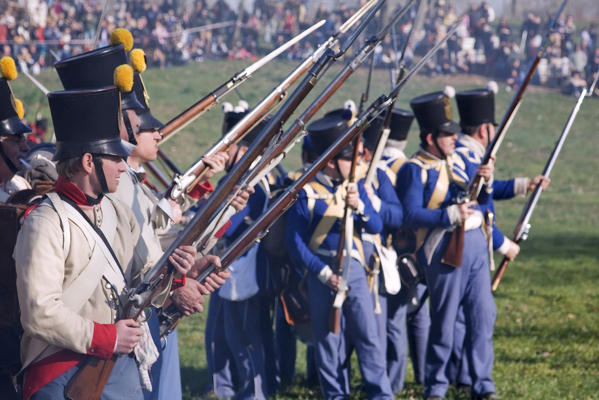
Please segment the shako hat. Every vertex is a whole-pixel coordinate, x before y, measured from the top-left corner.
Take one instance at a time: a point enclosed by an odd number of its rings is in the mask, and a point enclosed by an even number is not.
[[[334,110],[328,113],[324,117],[313,122],[307,126],[307,130],[310,135],[313,149],[316,154],[322,154],[348,129],[350,120],[352,117],[352,112],[343,108],[342,112],[338,110]],[[334,158],[351,158],[353,155],[353,146],[348,143]]]
[[[11,57],[3,57],[0,60],[0,68],[1,72],[0,77],[0,135],[17,135],[31,132],[30,127],[23,123],[18,113],[17,106],[17,102],[14,97],[8,81],[15,79],[18,75],[14,61]]]
[[[104,47],[74,56],[60,61],[55,64],[55,68],[57,72],[65,90],[72,90],[98,88],[112,85],[114,81],[114,72],[117,67],[128,62],[123,44],[117,44]],[[144,107],[140,102],[137,97],[134,90],[122,93],[121,104],[121,110],[131,109],[143,111]]]
[[[452,118],[451,104],[450,99],[454,95],[447,95],[455,93],[455,90],[446,88],[446,90],[431,93],[419,96],[411,100],[410,105],[412,109],[420,127],[420,137],[422,142],[428,132],[432,133],[435,137],[440,135],[441,133],[456,134],[461,131],[460,127]]]
[[[138,117],[140,121],[140,131],[155,130],[159,130],[165,125],[155,117],[153,115],[150,110],[148,103],[148,96],[140,73],[136,72],[134,74],[133,87],[133,91],[136,97],[142,105],[143,109],[138,112]]]
[[[495,118],[495,96],[497,84],[491,80],[487,86],[487,88],[464,91],[456,93],[456,100],[460,117],[460,124],[462,128],[468,127],[475,128],[484,123],[490,123],[497,125]]]
[[[221,130],[222,136],[226,135],[230,131],[248,112],[249,104],[243,100],[239,100],[237,107],[233,107],[231,103],[226,102],[222,104],[222,110],[224,113],[224,117],[222,126]]]
[[[58,91],[49,93],[48,97],[56,138],[56,151],[53,160],[58,161],[70,158],[78,157],[86,153],[127,157],[129,153],[122,144],[119,132],[119,90],[113,86],[106,87],[91,89]]]
[[[272,119],[272,115],[267,115],[260,121],[246,134],[243,137],[239,142],[240,146],[241,145],[249,146],[257,139],[259,135],[264,129]]]
[[[406,140],[409,130],[414,118],[414,114],[409,111],[397,108],[393,108],[391,117],[389,139],[400,141]],[[377,143],[382,131],[385,116],[384,113],[378,115],[375,119],[363,133],[365,147],[370,151],[374,151]]]

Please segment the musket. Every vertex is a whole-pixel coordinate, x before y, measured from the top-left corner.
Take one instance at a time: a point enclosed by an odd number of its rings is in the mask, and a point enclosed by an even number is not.
[[[484,157],[482,158],[481,165],[488,165],[494,158],[521,104],[525,92],[547,47],[549,35],[551,34],[558,19],[568,0],[563,0],[560,7],[551,22],[535,58],[530,65],[528,72],[513,98],[511,103],[507,109],[493,139],[487,148]],[[445,251],[441,260],[445,264],[455,267],[461,266],[465,229],[465,220],[460,225],[453,230],[450,237]],[[457,202],[476,201],[484,183],[482,176],[478,175],[470,180],[466,189],[465,195]]]
[[[213,106],[225,95],[243,83],[251,77],[253,73],[274,59],[293,45],[312,33],[323,25],[325,21],[321,20],[306,30],[243,70],[238,72],[231,78],[213,91],[189,107],[164,125],[160,130],[163,136],[159,144],[163,144],[167,140]]]
[[[353,210],[349,203],[347,194],[346,194],[342,224],[343,228],[340,233],[334,269],[334,273],[342,276],[338,290],[336,292],[329,315],[329,331],[335,334],[339,333],[340,329],[340,324],[341,310],[349,289],[347,284],[349,276],[349,270],[351,262],[354,240],[354,231]],[[351,165],[348,180],[347,191],[353,188],[357,191],[356,170],[359,159],[359,146],[363,130],[360,131],[353,141],[353,152]]]
[[[206,167],[201,157],[212,155],[222,151],[226,151],[229,147],[238,142],[251,127],[256,125],[273,106],[287,97],[287,91],[297,80],[313,67],[319,58],[338,41],[338,35],[345,33],[374,5],[375,0],[371,0],[342,25],[337,33],[329,38],[310,56],[305,59],[297,68],[257,105],[249,112],[219,141],[214,145],[182,174],[176,176],[169,188],[165,193],[165,197],[169,197],[174,200],[179,199],[194,188],[196,184],[205,179]]]
[[[105,0],[103,5],[101,14],[99,18],[95,36],[93,44],[93,48],[96,48],[98,43],[102,28],[102,23],[105,15],[110,3],[110,0]]]
[[[309,121],[323,106],[362,63],[383,39],[391,26],[409,9],[409,4],[416,0],[410,0],[404,8],[398,11],[385,28],[380,31],[377,35],[366,42],[362,48],[346,65],[327,86],[324,90],[293,123],[286,131],[278,137],[272,149],[264,153],[260,159],[244,177],[239,185],[241,187],[247,186],[251,187],[255,185],[275,167],[289,152],[293,146],[305,136],[305,127]],[[218,219],[220,223],[213,226],[205,233],[205,237],[199,242],[206,241],[212,231],[220,229],[220,225],[226,222],[235,212],[234,208],[228,204],[219,214]],[[203,248],[200,252],[206,252]]]
[[[572,110],[559,138],[543,170],[542,176],[548,178],[573,124],[585,97],[592,95],[595,86],[597,82],[598,74],[589,89],[585,87],[580,94],[576,103]],[[528,238],[530,227],[529,222],[543,190],[541,181],[535,187],[532,193],[524,207],[517,223],[512,240],[518,244]],[[492,280],[492,290],[496,291],[507,268],[510,261],[507,257],[504,257]]]
[[[213,265],[208,265],[200,273],[196,280],[203,282],[208,275],[216,270],[224,270],[237,258],[246,252],[255,242],[263,237],[268,229],[295,201],[302,187],[313,179],[317,172],[321,170],[327,163],[331,159],[365,129],[368,127],[371,119],[376,117],[386,106],[390,100],[383,94],[370,105],[346,131],[304,172],[302,176],[284,191],[271,206],[226,249],[221,257],[221,269]],[[173,330],[184,315],[172,304],[159,310],[160,332],[162,337]]]
[[[260,134],[244,155],[229,173],[221,184],[195,215],[169,247],[157,263],[145,276],[140,284],[129,293],[121,317],[138,319],[144,310],[168,285],[174,272],[174,268],[168,260],[169,256],[173,254],[176,248],[182,245],[192,245],[209,225],[211,216],[216,212],[221,204],[229,194],[243,173],[262,150],[301,101],[310,91],[318,75],[327,64],[336,56],[342,55],[354,41],[347,41],[347,47],[343,47],[339,53],[335,54],[329,47],[337,44],[340,31],[329,40],[311,69],[308,76],[279,110],[273,119]],[[98,400],[119,356],[115,354],[107,360],[92,356],[88,356],[86,360],[67,385],[66,394],[71,400]],[[384,0],[379,0],[375,7],[373,0],[361,8],[369,12],[362,22],[351,35],[355,40],[381,6]],[[359,19],[365,12],[361,12],[357,18],[355,14],[347,21],[354,20],[349,24],[344,24],[345,31]]]

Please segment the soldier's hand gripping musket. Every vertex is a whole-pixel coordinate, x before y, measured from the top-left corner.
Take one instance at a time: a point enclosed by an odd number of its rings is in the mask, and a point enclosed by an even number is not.
[[[583,102],[586,97],[592,95],[599,76],[599,73],[589,88],[584,88],[579,96],[577,101],[571,112],[569,117],[555,146],[546,164],[542,174],[543,178],[548,178],[557,159]],[[516,226],[512,240],[517,244],[527,239],[530,227],[529,222],[540,197],[543,191],[543,183],[541,180],[536,186],[524,207]],[[492,280],[492,290],[496,291],[507,268],[510,261],[507,257],[504,257]]]
[[[493,140],[489,145],[481,162],[481,166],[490,164],[495,157],[498,150],[521,104],[525,92],[547,47],[549,40],[549,36],[553,31],[558,19],[562,12],[568,0],[563,0],[559,8],[551,22],[535,58],[532,62],[524,79],[513,98],[498,128],[495,136]],[[464,221],[460,226],[454,229],[451,235],[446,249],[443,256],[442,262],[453,267],[459,267],[461,264],[465,230]],[[476,201],[485,181],[482,176],[479,175],[469,182],[464,196],[459,202]]]

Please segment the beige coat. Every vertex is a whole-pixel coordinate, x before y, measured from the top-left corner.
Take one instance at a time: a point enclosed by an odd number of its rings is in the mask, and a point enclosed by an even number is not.
[[[78,226],[69,221],[70,245],[66,255],[63,249],[63,233],[59,217],[53,207],[41,204],[25,220],[18,236],[14,252],[17,274],[17,284],[24,335],[22,340],[21,355],[23,361],[29,360],[36,361],[62,349],[68,349],[78,353],[87,353],[91,345],[93,333],[93,321],[105,324],[115,322],[116,311],[109,306],[107,301],[111,296],[110,290],[106,289],[104,279],[99,282],[89,298],[78,312],[66,308],[61,299],[62,293],[81,272],[88,263],[92,254],[92,249],[84,234]],[[118,202],[105,198],[102,202],[102,208],[112,206],[117,216],[116,231],[112,247],[122,267],[127,282],[132,285],[140,273],[139,263],[134,263],[133,248],[139,233],[139,228],[131,211]],[[42,354],[37,354],[40,346],[38,340],[50,346]]]
[[[166,220],[166,216],[157,206],[158,199],[132,175],[132,171],[127,170],[120,175],[118,188],[113,196],[121,202],[125,206],[132,210],[141,231],[141,236],[136,246],[136,255],[138,260],[146,260],[145,269],[148,269],[156,263],[161,257],[163,253],[162,247],[160,241],[157,236],[156,230],[162,228],[167,224]]]

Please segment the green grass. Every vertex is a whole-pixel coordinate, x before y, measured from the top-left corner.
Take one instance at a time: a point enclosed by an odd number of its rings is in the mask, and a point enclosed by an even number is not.
[[[597,122],[599,118],[599,100],[589,98],[584,104],[552,174],[552,184],[542,196],[533,217],[529,241],[523,242],[520,256],[509,268],[496,295],[498,315],[495,333],[495,363],[494,376],[499,394],[504,399],[599,399],[599,227],[599,185],[595,173],[599,170]],[[496,178],[540,174],[576,100],[542,88],[530,88],[498,156]],[[235,61],[207,62],[186,67],[147,71],[144,76],[154,114],[161,120],[167,121],[248,64]],[[209,381],[206,371],[203,329],[206,317],[203,313],[184,320],[179,326],[180,350],[185,399],[200,399]],[[211,110],[165,144],[164,149],[180,167],[184,168],[201,155],[219,137],[222,116],[219,110]],[[250,105],[254,105],[274,87],[296,64],[277,62],[256,73],[240,90]],[[405,88],[399,101],[399,107],[408,108],[409,99],[419,94],[441,89],[450,81],[458,90],[482,86],[487,82],[483,77],[461,76],[448,78],[415,78]],[[14,93],[24,101],[31,117],[38,110],[49,116],[44,97],[22,76],[13,84]],[[306,388],[302,376],[305,371],[304,347],[300,346],[297,364],[299,375],[295,384],[279,395],[278,399],[304,399],[320,397],[318,388]],[[366,83],[367,70],[359,70],[341,89],[326,108],[339,107],[348,97],[358,101]],[[524,202],[523,198],[497,204],[499,226],[510,237]],[[389,90],[388,72],[376,70],[370,94],[370,100]],[[422,388],[413,384],[412,372],[409,367],[406,389],[397,399],[421,398]],[[500,120],[513,95],[501,89],[497,98],[497,119]],[[61,86],[54,71],[47,71],[39,79],[53,91]],[[321,91],[339,67],[335,65],[317,86],[308,101]],[[417,148],[417,123],[412,128],[407,154]],[[300,165],[297,151],[283,164],[290,169]],[[451,390],[448,399],[469,398]],[[237,96],[232,92],[224,100],[237,103]],[[359,373],[354,372],[353,388],[359,386]],[[355,391],[353,398],[364,398],[363,392]]]

